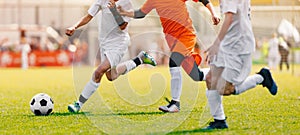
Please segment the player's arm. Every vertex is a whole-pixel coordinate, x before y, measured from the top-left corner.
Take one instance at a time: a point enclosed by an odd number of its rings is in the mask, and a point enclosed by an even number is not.
[[[220,18],[216,15],[213,5],[209,0],[198,0],[203,3],[203,5],[210,11],[212,18],[214,26],[215,25],[216,25],[220,22]]]
[[[154,5],[155,5],[154,2],[156,1],[150,0],[146,0],[144,4],[137,10],[133,11],[127,11],[123,10],[120,6],[119,10],[120,14],[126,16],[133,18],[138,19],[144,18],[151,10],[155,8]]]
[[[75,30],[84,25],[88,23],[88,22],[94,17],[89,14],[88,14],[83,17],[76,23],[72,26],[66,29],[65,33],[66,35],[71,36],[74,34]]]
[[[214,42],[212,46],[208,48],[206,52],[208,52],[208,54],[206,60],[208,61],[214,57],[217,53],[219,49],[220,43],[224,38],[231,24],[232,24],[233,18],[234,13],[230,12],[226,12],[225,15],[225,19],[222,26],[220,31],[218,35],[216,40]]]
[[[140,9],[133,11],[127,11],[123,10],[120,6],[119,10],[120,14],[124,16],[126,16],[137,19],[144,18],[147,14],[144,13],[140,10],[142,9]]]
[[[114,0],[110,0],[109,5],[108,3],[108,7],[113,15],[115,20],[117,23],[120,29],[123,30],[127,27],[128,23],[129,22],[125,22],[121,15],[117,10],[117,8],[115,4],[115,1]]]
[[[219,42],[220,40],[221,42],[224,38],[231,24],[232,24],[233,18],[234,13],[230,12],[226,12],[225,15],[225,19],[222,26],[220,31],[218,35]]]

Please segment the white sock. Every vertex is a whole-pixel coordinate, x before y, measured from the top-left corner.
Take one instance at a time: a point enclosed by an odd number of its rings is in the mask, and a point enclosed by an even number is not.
[[[235,86],[236,95],[240,94],[250,89],[255,87],[258,84],[262,83],[263,79],[264,80],[262,76],[258,74],[253,75],[249,76],[242,82],[242,83]]]
[[[136,68],[137,67],[134,61],[133,60],[129,60],[129,61],[124,62],[126,67],[126,70],[123,74],[122,72],[123,75]]]
[[[95,82],[91,79],[86,85],[83,90],[81,94],[81,96],[85,99],[83,99],[80,97],[78,102],[80,106],[81,108],[82,106],[85,102],[85,101],[89,99],[94,92],[96,91],[100,84],[101,83],[97,83]]]
[[[171,79],[171,90],[172,100],[178,101],[179,103],[180,99],[180,98],[182,90],[182,77],[181,68],[179,67],[170,67]]]
[[[202,82],[203,81],[207,80],[206,79],[206,77],[208,73],[210,70],[210,68],[201,68],[200,71],[202,71],[204,75]]]
[[[211,115],[212,115],[214,119],[221,120],[225,120],[225,114],[223,108],[222,101],[222,97],[217,90],[208,90],[207,89],[206,94],[208,101],[210,109]]]

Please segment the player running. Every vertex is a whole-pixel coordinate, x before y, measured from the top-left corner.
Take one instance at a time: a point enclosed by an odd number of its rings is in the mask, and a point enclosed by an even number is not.
[[[128,32],[127,25],[130,20],[130,17],[123,17],[117,12],[116,5],[122,7],[127,10],[132,10],[132,3],[128,0],[96,0],[95,4],[92,4],[88,11],[88,14],[86,15],[74,25],[71,27],[66,29],[65,33],[69,36],[73,35],[74,31],[78,28],[90,22],[97,13],[101,12],[101,22],[99,26],[99,39],[100,45],[101,62],[97,69],[95,70],[91,79],[86,85],[83,90],[79,98],[75,103],[68,106],[68,110],[71,112],[78,112],[84,104],[97,89],[99,86],[103,75],[106,74],[106,77],[111,81],[115,80],[119,75],[124,74],[132,70],[141,64],[149,64],[156,67],[156,63],[154,59],[144,51],[140,52],[137,57],[132,60],[127,61],[123,63],[119,64],[124,54],[127,50],[130,40]]]
[[[192,25],[192,21],[189,16],[185,3],[186,0],[147,0],[140,9],[133,11],[129,11],[123,8],[124,7],[120,8],[120,14],[137,19],[140,18],[144,18],[151,10],[155,9],[159,16],[165,37],[171,52],[169,63],[171,78],[171,91],[172,99],[169,105],[159,107],[159,110],[166,112],[178,112],[180,109],[180,97],[182,89],[182,77],[181,70],[180,66],[182,66],[186,73],[195,81],[201,81],[205,79],[205,76],[209,70],[208,68],[200,70],[193,57],[194,50],[196,42],[196,38],[195,31]],[[218,24],[220,20],[216,15],[213,9],[213,7],[209,0],[193,0],[196,2],[200,1],[208,8],[211,13],[214,26]],[[201,57],[198,53],[197,57],[201,59]]]
[[[208,89],[206,93],[211,114],[215,120],[204,129],[221,129],[228,128],[225,115],[223,108],[221,95],[232,95],[230,94],[238,95],[260,84],[267,88],[272,95],[277,95],[277,86],[271,75],[270,71],[266,68],[262,68],[257,74],[249,76],[251,70],[252,62],[251,54],[255,49],[255,41],[250,18],[250,0],[224,0],[220,2],[220,7],[223,14],[225,14],[225,19],[216,40],[208,50],[208,55],[207,55],[211,69],[207,76],[206,81],[207,87]]]

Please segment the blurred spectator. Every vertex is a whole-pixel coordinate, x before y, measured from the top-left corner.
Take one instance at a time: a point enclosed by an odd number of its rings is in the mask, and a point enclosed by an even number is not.
[[[269,47],[268,51],[269,49],[268,58],[268,66],[272,69],[277,69],[278,61],[279,63],[280,58],[279,49],[278,51],[279,41],[277,35],[277,33],[274,33],[272,38],[270,39],[269,43]]]
[[[79,38],[75,38],[73,42],[75,44],[73,45],[68,45],[70,46],[68,47],[73,46],[77,49],[73,50],[70,48],[69,47],[69,51],[73,52],[73,51],[75,52],[74,57],[74,64],[78,65],[82,65],[82,64],[86,63],[88,50],[88,45],[85,41],[81,41]]]
[[[30,47],[32,51],[35,51],[40,50],[40,45],[41,47],[40,42],[40,37],[33,37],[35,36],[31,37],[30,41],[29,45],[30,43]]]
[[[28,60],[28,54],[29,54],[31,50],[30,46],[27,42],[25,32],[25,30],[21,30],[20,44],[21,48],[21,63],[22,69],[27,69],[29,67]]]
[[[0,52],[4,51],[4,46],[7,41],[8,43],[8,38],[0,38]]]
[[[266,62],[268,58],[269,48],[269,44],[268,39],[264,37],[263,40],[261,47],[261,53],[262,53],[261,57],[264,62]]]
[[[14,49],[14,47],[16,43],[12,43],[11,41],[8,41],[10,40],[6,37],[2,38],[0,38],[0,52],[9,51],[15,50]]]
[[[288,71],[289,69],[289,64],[288,59],[289,51],[290,43],[287,43],[283,37],[279,37],[279,50],[278,48],[281,57],[279,67],[281,72],[282,70],[282,64],[285,63]]]

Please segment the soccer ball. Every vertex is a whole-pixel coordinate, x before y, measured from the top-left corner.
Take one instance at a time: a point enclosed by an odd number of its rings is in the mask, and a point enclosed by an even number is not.
[[[36,115],[40,116],[41,115],[49,115],[52,111],[54,107],[54,103],[50,96],[44,93],[40,93],[38,94],[37,94],[31,99],[30,104],[30,108],[32,112]]]

